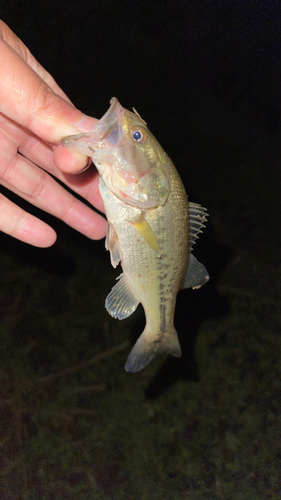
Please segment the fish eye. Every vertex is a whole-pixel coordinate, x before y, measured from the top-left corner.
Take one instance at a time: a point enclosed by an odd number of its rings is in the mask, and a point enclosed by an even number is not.
[[[136,126],[137,127],[133,127],[131,131],[130,131],[132,139],[136,142],[143,144],[147,141],[148,135],[147,131],[142,127]]]

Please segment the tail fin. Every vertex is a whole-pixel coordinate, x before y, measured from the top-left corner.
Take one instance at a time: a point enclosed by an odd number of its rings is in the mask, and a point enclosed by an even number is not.
[[[181,357],[181,349],[175,328],[172,325],[172,329],[164,335],[158,337],[154,341],[149,338],[154,336],[148,334],[145,329],[134,346],[129,355],[124,369],[128,372],[134,373],[139,371],[149,364],[152,359],[158,355],[165,353],[178,357]]]

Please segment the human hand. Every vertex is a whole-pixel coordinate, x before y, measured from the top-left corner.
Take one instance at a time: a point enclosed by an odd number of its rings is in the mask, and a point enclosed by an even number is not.
[[[100,210],[104,211],[98,187],[98,173],[93,167],[79,175],[68,175],[79,172],[89,164],[86,156],[59,145],[63,136],[90,131],[98,120],[85,115],[74,107],[49,73],[37,62],[28,49],[4,22],[0,20],[0,66],[1,70],[0,87],[0,183],[7,188],[34,205],[59,218],[88,237],[94,239],[101,239],[105,234],[106,222],[104,218],[82,203],[53,179],[47,172],[53,175]],[[56,239],[56,232],[45,223],[17,206],[0,193],[0,230],[27,243],[40,247],[52,246]]]

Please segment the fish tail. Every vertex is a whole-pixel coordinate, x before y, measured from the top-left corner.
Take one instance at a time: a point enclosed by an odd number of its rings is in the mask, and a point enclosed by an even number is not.
[[[128,372],[134,373],[139,371],[149,364],[152,359],[158,355],[166,353],[177,357],[181,357],[181,349],[175,327],[173,325],[170,332],[169,330],[165,335],[162,335],[155,340],[149,340],[155,338],[155,337],[145,330],[141,335],[134,346],[129,355],[124,369]]]

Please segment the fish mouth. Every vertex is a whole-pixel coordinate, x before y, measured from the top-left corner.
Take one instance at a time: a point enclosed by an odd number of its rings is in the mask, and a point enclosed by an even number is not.
[[[113,97],[110,101],[110,107],[103,117],[99,121],[94,129],[96,129],[98,136],[99,134],[98,142],[107,142],[109,147],[116,145],[122,138],[122,129],[120,125],[120,122],[124,113],[124,109],[119,102],[117,98]]]
[[[113,97],[110,101],[110,106],[107,111],[90,132],[68,136],[62,139],[63,146],[70,148],[92,157],[94,161],[98,159],[100,155],[109,150],[118,144],[122,145],[123,134],[121,125],[123,116],[125,111],[119,102],[117,98]]]

